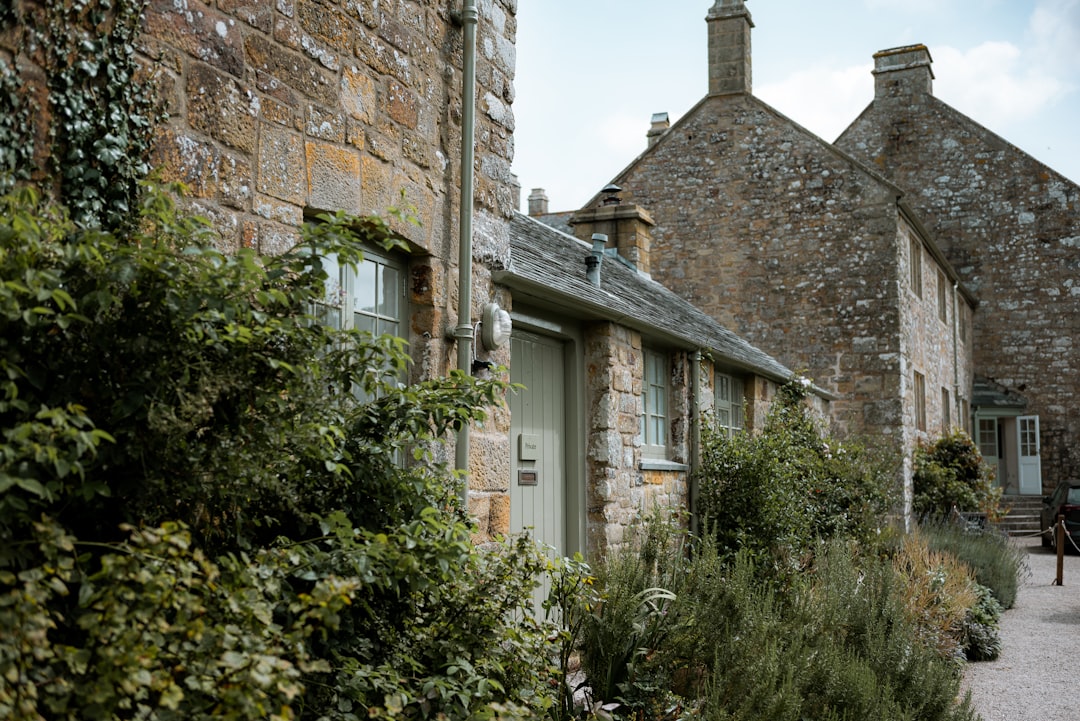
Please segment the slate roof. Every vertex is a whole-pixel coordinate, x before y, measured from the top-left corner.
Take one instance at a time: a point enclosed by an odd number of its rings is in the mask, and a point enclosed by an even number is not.
[[[976,376],[973,383],[972,406],[976,408],[1007,409],[1023,410],[1027,407],[1028,403],[1024,397],[991,380]]]
[[[511,261],[508,269],[495,274],[494,280],[515,290],[515,299],[524,296],[578,319],[605,319],[639,330],[647,337],[679,347],[710,352],[716,362],[756,373],[780,382],[790,380],[795,373],[778,361],[721,325],[715,320],[662,285],[636,270],[616,256],[606,255],[601,266],[601,285],[597,289],[586,277],[586,259],[591,250],[589,244],[520,213],[516,213],[510,223]]]

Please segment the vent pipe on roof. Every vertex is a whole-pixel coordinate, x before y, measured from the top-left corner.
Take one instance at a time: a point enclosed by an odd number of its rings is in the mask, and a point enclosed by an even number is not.
[[[597,233],[592,234],[592,248],[589,255],[586,258],[586,276],[589,282],[595,287],[599,288],[601,284],[601,268],[604,252],[608,239],[608,235]]]

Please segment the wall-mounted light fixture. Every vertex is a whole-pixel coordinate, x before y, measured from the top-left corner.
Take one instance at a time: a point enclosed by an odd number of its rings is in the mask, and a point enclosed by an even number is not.
[[[485,306],[481,323],[481,340],[484,350],[493,351],[503,346],[510,337],[512,330],[512,321],[509,313],[492,302]]]

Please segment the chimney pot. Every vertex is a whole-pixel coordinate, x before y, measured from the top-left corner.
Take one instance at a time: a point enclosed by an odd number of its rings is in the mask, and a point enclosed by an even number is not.
[[[653,147],[670,127],[669,113],[663,112],[653,114],[651,118],[651,126],[647,134],[647,139],[648,147]]]

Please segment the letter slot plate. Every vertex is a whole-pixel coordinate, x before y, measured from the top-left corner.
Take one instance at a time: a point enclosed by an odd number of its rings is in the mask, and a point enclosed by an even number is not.
[[[518,476],[518,486],[537,486],[539,473],[537,469],[519,469]]]

